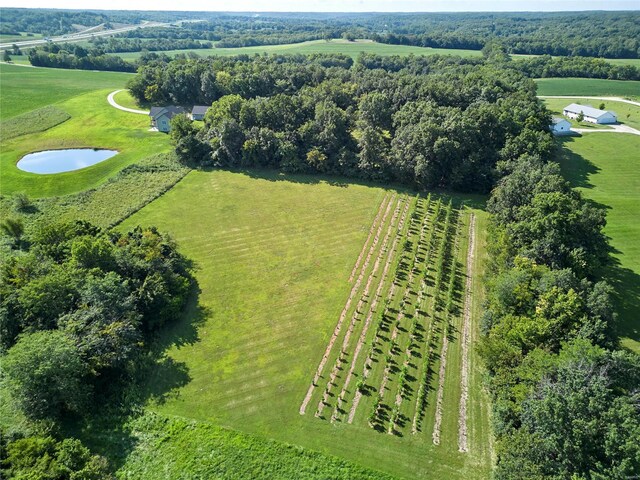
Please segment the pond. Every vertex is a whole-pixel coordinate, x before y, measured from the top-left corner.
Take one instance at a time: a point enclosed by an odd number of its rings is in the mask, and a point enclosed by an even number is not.
[[[91,166],[106,160],[116,155],[118,152],[114,150],[94,149],[65,149],[63,150],[50,150],[31,153],[26,155],[18,161],[17,166],[20,170],[32,173],[47,174],[66,172],[77,170]]]

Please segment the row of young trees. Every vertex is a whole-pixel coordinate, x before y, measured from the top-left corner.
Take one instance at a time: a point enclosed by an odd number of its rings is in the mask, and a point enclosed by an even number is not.
[[[492,217],[489,246],[491,261],[480,351],[490,373],[490,388],[493,399],[493,421],[498,457],[496,475],[498,479],[627,478],[640,470],[640,412],[636,406],[640,383],[640,362],[638,356],[616,348],[615,317],[611,299],[612,289],[606,282],[598,280],[597,273],[608,259],[608,244],[601,230],[605,224],[605,210],[589,203],[563,179],[556,163],[547,163],[538,155],[525,154],[508,167],[508,174],[499,183],[488,202]]]
[[[390,61],[380,57],[362,56],[354,65],[349,57],[317,55],[313,56],[263,56],[208,59],[144,65],[128,86],[136,100],[158,104],[212,104],[205,119],[204,128],[198,128],[184,117],[177,117],[173,123],[172,135],[179,157],[193,165],[215,165],[234,168],[261,166],[277,168],[290,172],[318,172],[432,187],[450,187],[465,191],[488,191],[495,181],[497,164],[512,161],[529,148],[544,150],[551,147],[548,114],[535,96],[535,84],[516,71],[489,61],[441,57],[397,57]]]
[[[61,422],[90,420],[96,411],[112,411],[125,401],[125,392],[131,381],[147,363],[150,342],[157,330],[180,317],[193,287],[190,263],[179,254],[170,239],[153,228],[137,228],[127,233],[104,231],[86,222],[46,225],[27,235],[13,235],[12,249],[3,248],[0,279],[0,352],[2,356],[3,388],[16,409],[31,422],[33,436],[22,437],[23,432],[2,432],[0,444],[0,464],[2,472],[15,478],[109,478],[106,460],[92,455],[81,443],[71,439],[57,440],[48,435],[59,436]],[[3,229],[8,233],[22,233],[17,229]]]

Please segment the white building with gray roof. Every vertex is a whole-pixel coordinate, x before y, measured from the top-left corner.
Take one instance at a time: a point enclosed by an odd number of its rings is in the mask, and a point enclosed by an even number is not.
[[[576,119],[581,114],[584,116],[584,121],[596,124],[612,124],[617,123],[617,116],[614,112],[603,110],[601,110],[588,106],[572,103],[563,109],[563,115],[572,119]]]

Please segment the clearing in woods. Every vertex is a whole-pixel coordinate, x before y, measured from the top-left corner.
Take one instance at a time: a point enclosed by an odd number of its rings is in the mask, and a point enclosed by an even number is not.
[[[483,266],[486,213],[463,205],[483,201],[476,197],[414,197],[406,192],[312,176],[292,176],[260,171],[243,173],[193,171],[167,193],[124,222],[123,230],[138,224],[153,225],[172,234],[183,252],[197,264],[196,276],[201,290],[197,333],[187,334],[191,328],[186,320],[174,330],[185,340],[167,352],[167,365],[185,373],[171,378],[169,367],[149,378],[150,389],[157,384],[174,384],[177,388],[149,408],[159,413],[200,420],[308,448],[404,478],[483,479],[489,477],[491,457],[488,399],[481,386],[482,373],[473,347],[482,300],[481,275]],[[469,393],[465,418],[469,452],[461,452],[458,444],[460,403],[463,393],[463,314],[471,212],[478,218],[475,224],[472,319],[468,352]],[[301,416],[300,410],[321,362],[322,367]],[[447,334],[446,367],[440,377],[442,345]],[[432,441],[435,422],[439,423],[439,446]],[[442,405],[438,414],[435,403],[442,384]],[[375,416],[371,416],[380,391],[382,395]],[[322,404],[330,376],[335,376]]]

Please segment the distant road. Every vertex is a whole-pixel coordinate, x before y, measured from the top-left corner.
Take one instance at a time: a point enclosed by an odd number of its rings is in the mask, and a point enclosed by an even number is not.
[[[140,28],[157,27],[170,25],[169,23],[151,22],[146,22],[146,21],[140,24],[113,29],[98,31],[90,31],[100,26],[98,26],[89,28],[89,29],[77,33],[54,37],[50,38],[50,40],[41,39],[18,42],[6,43],[0,44],[0,50],[12,48],[15,44],[19,47],[26,47],[44,44],[51,42],[67,42],[67,43],[83,41],[100,36],[108,36],[133,30]]]
[[[139,110],[129,108],[121,106],[115,101],[114,96],[120,92],[124,89],[120,89],[110,93],[107,98],[109,104],[114,107],[120,110],[131,113],[138,114],[147,115],[150,113],[149,111]]]
[[[633,101],[629,100],[619,97],[610,97],[588,96],[565,95],[561,96],[540,96],[539,94],[538,98],[561,99],[565,98],[568,99],[576,99],[574,98],[583,99],[589,99],[609,101],[616,101],[631,104],[636,106],[640,106],[640,102]]]

